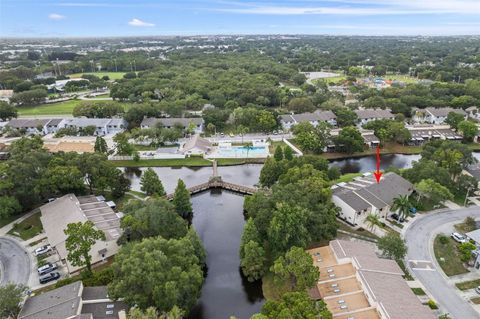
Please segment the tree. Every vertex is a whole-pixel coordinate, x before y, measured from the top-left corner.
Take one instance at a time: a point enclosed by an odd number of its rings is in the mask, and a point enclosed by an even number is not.
[[[176,212],[172,204],[168,200],[157,198],[153,198],[146,201],[134,200],[129,201],[125,206],[123,210],[125,214],[121,221],[121,226],[124,231],[124,236],[127,241],[133,240],[137,240],[149,237],[161,236],[166,239],[184,237],[187,233],[187,224]]]
[[[378,214],[372,213],[371,213],[366,217],[365,221],[366,223],[370,228],[372,233],[376,226],[381,226],[381,221]]]
[[[159,314],[155,307],[150,307],[143,311],[139,307],[134,307],[130,308],[127,318],[130,319],[181,319],[185,316],[185,312],[175,305],[170,311]]]
[[[411,205],[409,200],[408,195],[401,195],[395,198],[394,198],[391,209],[393,211],[397,211],[399,215],[400,218],[405,218],[409,216],[410,212]]]
[[[470,121],[463,121],[458,124],[458,131],[462,133],[463,137],[464,142],[472,142],[477,135],[477,133],[478,129],[476,124]]]
[[[322,153],[324,149],[327,145],[330,139],[330,126],[326,123],[320,123],[316,126],[314,126],[308,122],[304,122],[294,126],[292,130],[296,141],[304,151],[309,151],[318,154]]]
[[[306,97],[298,97],[296,98],[292,98],[289,102],[287,106],[288,110],[298,113],[310,112],[314,110],[315,108],[310,98]]]
[[[449,190],[448,188],[438,183],[431,179],[424,179],[416,185],[416,189],[420,199],[421,197],[425,197],[429,199],[435,205],[441,202],[448,200],[452,200],[454,196]]]
[[[446,119],[445,118],[445,123],[449,125],[454,129],[457,130],[458,128],[459,123],[463,121],[464,120],[464,116],[461,114],[454,112],[449,112]]]
[[[343,152],[348,154],[352,154],[356,152],[361,152],[364,148],[364,141],[362,136],[360,132],[354,127],[344,127],[340,132],[338,136],[334,139],[336,147],[340,152]]]
[[[12,105],[9,105],[8,103],[4,101],[0,101],[0,120],[5,121],[12,119],[17,117],[17,112],[16,108]]]
[[[458,249],[461,255],[460,259],[464,262],[468,262],[472,257],[472,251],[474,251],[476,250],[476,246],[470,242],[464,242],[466,243],[461,243],[458,247]]]
[[[404,240],[400,236],[397,232],[391,232],[386,235],[380,238],[377,243],[378,248],[382,251],[382,254],[388,258],[398,260],[402,260],[405,256],[407,252],[407,247]]]
[[[191,219],[193,212],[190,195],[183,180],[179,179],[174,193],[173,202],[175,209],[180,216],[185,219]]]
[[[163,196],[166,194],[163,186],[158,176],[152,168],[146,168],[148,169],[144,172],[140,182],[141,186],[141,190],[147,194],[149,196],[155,195],[159,196]]]
[[[312,257],[302,248],[298,247],[292,247],[284,256],[280,256],[274,263],[270,270],[273,274],[273,278],[276,285],[282,287],[286,286],[289,291],[304,291],[309,288],[313,287],[316,283],[320,275],[319,271],[312,261]]]
[[[284,156],[283,151],[281,146],[277,146],[275,149],[274,154],[274,158],[276,161],[280,161],[283,160]]]
[[[105,154],[108,153],[108,147],[106,141],[102,137],[98,136],[97,136],[95,141],[94,150],[96,152]]]
[[[247,277],[248,281],[252,282],[256,280],[261,279],[265,272],[266,257],[264,248],[258,243],[252,240],[251,240],[243,246],[243,257],[241,260],[241,265],[243,274]]]
[[[284,149],[284,158],[289,161],[293,159],[293,151],[291,147],[287,145]]]
[[[20,304],[24,300],[24,295],[27,289],[28,288],[22,285],[17,285],[12,283],[8,283],[5,285],[0,287],[0,318],[16,318],[21,309]]]
[[[278,203],[275,210],[272,215],[272,217],[268,231],[268,240],[274,253],[274,256],[278,256],[282,255],[292,247],[294,246],[305,247],[310,240],[310,236],[306,227],[306,223],[309,213],[306,209],[300,207],[282,203]]]
[[[314,302],[305,292],[290,292],[282,295],[281,300],[269,300],[263,305],[260,315],[254,315],[251,319],[255,318],[256,319],[330,319],[334,318],[323,301]]]
[[[0,219],[5,219],[20,212],[21,212],[22,208],[20,204],[16,198],[11,196],[0,196]]]
[[[337,123],[339,127],[344,127],[353,126],[357,123],[358,117],[356,113],[349,109],[344,107],[345,108],[339,108],[335,110],[334,111],[334,112],[337,117]]]
[[[91,262],[92,256],[90,255],[90,251],[93,245],[99,240],[106,240],[105,235],[103,231],[95,229],[93,222],[89,221],[83,223],[81,222],[68,224],[64,232],[67,237],[65,242],[66,248],[68,252],[67,259],[73,266],[86,267],[88,273],[91,273]]]
[[[137,305],[141,310],[150,307],[154,307],[161,311],[170,311],[175,305],[188,313],[197,302],[199,297],[203,281],[203,275],[201,259],[205,254],[204,249],[198,250],[198,246],[193,243],[190,237],[185,237],[178,239],[165,239],[161,237],[145,238],[140,242],[130,243],[121,247],[112,265],[114,275],[113,280],[108,286],[109,296],[115,299],[121,298],[130,306]]]
[[[113,139],[116,144],[116,148],[118,156],[119,155],[130,155],[134,152],[134,148],[128,141],[128,137],[126,133],[117,133],[113,138]]]

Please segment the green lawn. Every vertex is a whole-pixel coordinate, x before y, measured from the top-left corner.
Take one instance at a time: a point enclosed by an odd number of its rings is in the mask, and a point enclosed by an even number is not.
[[[103,95],[98,95],[92,98],[94,98],[95,99],[99,99],[108,98],[111,96],[108,94],[101,94]]]
[[[24,240],[27,240],[41,233],[43,229],[43,226],[40,220],[41,213],[38,212],[19,223],[14,225],[14,227],[7,233],[21,238]]]
[[[463,263],[460,259],[460,255],[458,251],[456,242],[452,239],[448,237],[446,238],[448,239],[445,244],[441,243],[440,237],[445,235],[439,235],[435,237],[434,246],[434,252],[438,262],[443,270],[447,276],[452,276],[461,274],[468,273],[468,271],[465,267]]]
[[[418,79],[417,78],[406,75],[388,74],[384,76],[381,77],[387,80],[396,80],[404,82],[408,84],[411,83],[417,83],[418,81]]]
[[[27,116],[50,115],[72,115],[73,109],[83,101],[78,99],[76,100],[71,100],[55,103],[46,104],[42,104],[34,106],[21,106],[17,108],[19,116]],[[127,103],[123,104],[125,111],[127,111],[131,104]],[[100,100],[95,103],[107,103],[111,101],[102,101]]]
[[[363,173],[348,173],[343,175],[332,183],[335,184],[343,182],[349,182],[353,180],[353,179],[357,177],[362,176]]]
[[[78,73],[67,75],[71,78],[80,78],[85,74],[94,75],[100,78],[101,78],[106,75],[107,76],[112,80],[120,79],[123,78],[123,77],[126,72],[88,72],[84,73]]]
[[[33,106],[24,106],[18,107],[18,114],[21,116],[47,115],[71,115],[73,110],[82,100],[67,100],[69,101],[57,102],[59,103],[44,104]]]
[[[457,288],[463,291],[463,290],[467,290],[475,288],[479,286],[480,286],[480,279],[476,279],[476,280],[461,282],[455,284]]]
[[[118,167],[161,167],[170,166],[174,167],[185,166],[212,166],[212,162],[202,158],[198,157],[191,157],[183,159],[164,159],[142,160],[136,162],[132,160],[112,161],[113,164]],[[219,166],[237,165],[242,164],[249,162],[254,163],[259,161],[247,161],[243,159],[233,159],[218,159],[217,161]]]
[[[426,295],[425,291],[421,288],[411,288],[411,289],[414,293],[416,295],[422,296]]]

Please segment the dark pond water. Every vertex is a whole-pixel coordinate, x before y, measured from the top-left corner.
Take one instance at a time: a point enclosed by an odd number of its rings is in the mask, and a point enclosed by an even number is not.
[[[198,304],[190,314],[189,319],[226,319],[233,315],[240,319],[248,319],[253,314],[259,312],[264,302],[260,283],[250,284],[241,274],[239,252],[240,240],[245,222],[243,211],[243,197],[229,192],[216,190],[199,194],[192,197],[194,216],[192,222],[206,249],[208,273],[202,288],[202,294]],[[192,186],[205,182],[212,174],[212,168],[164,168],[153,168],[160,177],[165,188],[168,193],[173,192],[179,178],[183,179],[187,186]],[[244,185],[253,185],[258,182],[261,165],[242,165],[244,166],[219,167],[219,173],[224,180],[238,183]],[[125,169],[126,174],[132,182],[132,190],[140,190],[140,174],[146,169],[140,169]]]
[[[330,166],[334,166],[339,168],[342,174],[351,173],[356,173],[373,172],[376,168],[376,156],[374,155],[372,156],[368,156],[356,158],[345,159],[333,161],[330,164]],[[412,167],[412,162],[420,159],[420,155],[389,154],[387,155],[381,155],[381,171],[391,166],[399,168],[408,168]]]

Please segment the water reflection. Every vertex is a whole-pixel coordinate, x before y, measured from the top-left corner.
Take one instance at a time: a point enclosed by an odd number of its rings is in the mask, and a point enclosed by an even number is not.
[[[352,173],[356,173],[373,172],[376,168],[376,155],[354,158],[331,161],[330,166],[338,167],[342,174]],[[422,157],[418,155],[388,154],[381,156],[381,170],[384,170],[391,166],[399,168],[408,168],[412,167],[413,161],[417,161]]]
[[[248,319],[253,314],[260,311],[264,301],[261,287],[261,283],[249,283],[242,275],[239,267],[240,263],[239,250],[241,236],[245,222],[243,214],[243,197],[229,192],[218,191],[208,192],[193,196],[192,201],[194,210],[193,225],[197,231],[207,251],[208,275],[202,288],[202,295],[199,302],[190,315],[188,319],[225,319],[232,315],[240,319]]]

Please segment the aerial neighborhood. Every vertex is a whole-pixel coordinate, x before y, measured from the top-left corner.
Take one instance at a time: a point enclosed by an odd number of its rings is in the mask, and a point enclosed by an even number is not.
[[[202,2],[202,8],[175,1],[137,3],[133,1],[96,3],[83,1],[41,4],[0,3],[0,13],[12,7],[12,17],[0,17],[0,213],[0,318],[43,319],[288,319],[480,319],[480,41],[477,35],[453,36],[371,35],[303,35],[280,17],[288,16],[297,24],[318,15],[352,15],[364,2],[355,1],[302,4]],[[233,28],[239,18],[249,16],[254,26],[258,17],[272,18],[271,34]],[[375,1],[359,15],[371,18],[372,11],[397,10],[410,18],[414,4],[379,4]],[[211,17],[203,23],[213,27],[201,35],[178,27],[176,20],[195,24],[201,11]],[[31,35],[26,12],[52,10],[44,22],[31,22],[42,31]],[[119,12],[131,15],[149,7],[153,21],[137,17],[103,26]],[[70,9],[87,14],[93,17],[79,26]],[[173,35],[146,36],[158,33],[168,25]],[[91,24],[105,30],[106,34],[92,32]],[[220,26],[230,20],[233,30]],[[357,29],[368,32],[374,24]],[[175,12],[163,18],[163,11]]]

